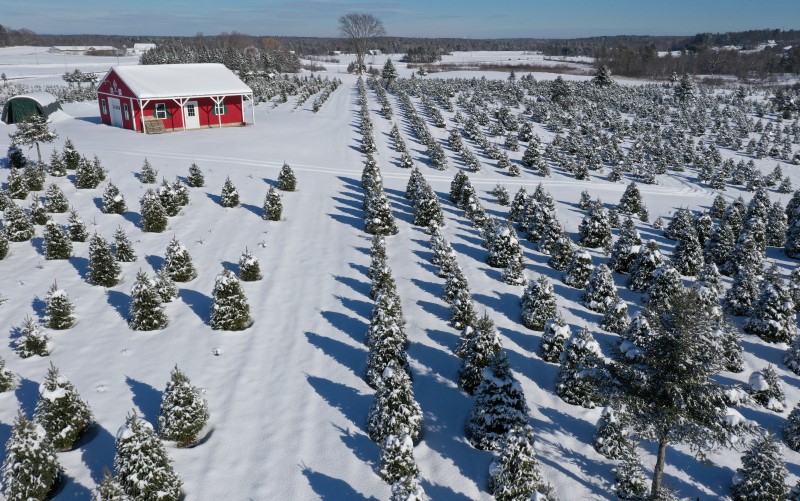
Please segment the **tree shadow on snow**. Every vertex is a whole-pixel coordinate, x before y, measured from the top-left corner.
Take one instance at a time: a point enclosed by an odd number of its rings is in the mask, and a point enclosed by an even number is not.
[[[444,305],[438,303],[434,303],[429,301],[417,300],[416,303],[425,311],[435,316],[441,320],[445,322],[449,322],[451,315],[450,308]]]
[[[483,306],[486,310],[502,314],[514,322],[519,322],[521,317],[520,296],[513,294],[496,291],[492,291],[493,296],[491,295],[475,293],[472,296],[473,300],[479,305]],[[481,309],[478,305],[477,313],[482,314]]]
[[[61,474],[60,481],[48,495],[48,499],[56,498],[71,499],[92,499],[92,492],[85,486],[76,482],[74,478],[67,476],[63,471]]]
[[[336,409],[357,428],[362,430],[367,416],[372,399],[371,395],[361,393],[357,390],[346,385],[331,381],[327,379],[314,376],[306,375],[307,381],[321,398],[330,406]]]
[[[336,329],[346,334],[359,343],[364,343],[369,324],[357,318],[338,312],[326,310],[320,312],[321,316]]]
[[[132,223],[135,227],[139,228],[141,225],[141,214],[137,212],[129,211],[125,211],[123,214],[123,218],[128,221]]]
[[[433,484],[424,479],[420,479],[426,494],[432,499],[448,501],[470,501],[471,498],[461,493],[455,492],[449,487],[443,485]]]
[[[263,207],[258,206],[251,204],[244,203],[240,203],[240,206],[257,216],[261,220],[264,213]]]
[[[336,281],[348,287],[354,291],[364,296],[368,297],[371,289],[371,285],[367,282],[361,281],[351,277],[348,277],[335,275],[334,278]]]
[[[349,369],[355,375],[360,378],[363,374],[365,369],[365,362],[367,358],[366,350],[357,348],[337,340],[311,332],[306,332],[305,334],[309,342],[328,356],[332,358],[340,364]]]
[[[43,322],[46,316],[45,310],[46,312],[46,302],[41,298],[38,295],[33,298],[31,305],[35,313],[40,320]]]
[[[21,376],[14,391],[19,404],[20,408],[30,419],[32,417],[39,398],[39,384],[35,381],[22,377]]]
[[[368,320],[371,318],[373,307],[373,303],[337,295],[336,298],[341,302],[343,306],[359,316]]]
[[[352,227],[359,231],[363,230],[364,222],[363,218],[358,218],[339,214],[335,214],[327,213],[326,215],[331,218],[338,222]],[[336,208],[339,209],[338,205]]]
[[[457,242],[455,243],[451,243],[452,248],[458,253],[469,257],[480,263],[484,263],[487,253],[486,249],[479,247],[472,246]]]
[[[75,269],[81,278],[81,279],[86,280],[88,276],[89,264],[89,260],[86,258],[74,256],[69,258],[69,262]]]
[[[111,290],[107,290],[107,303],[115,309],[122,319],[127,320],[129,314],[130,306],[132,301],[131,296],[122,292]]]
[[[368,266],[356,264],[351,262],[347,265],[352,269],[365,276],[367,276],[369,272],[369,268]],[[356,250],[360,250],[365,249],[357,246]],[[369,255],[369,251],[370,250],[366,249],[366,254]]]
[[[378,467],[380,460],[380,446],[374,442],[364,433],[353,432],[350,428],[346,429],[333,424],[333,426],[340,434],[340,438],[346,447],[351,450],[357,459],[370,466],[378,474]]]
[[[133,394],[133,402],[136,406],[144,419],[155,426],[160,410],[162,392],[145,383],[126,376],[126,381]]]
[[[40,237],[35,237],[30,240],[32,246],[36,251],[39,255],[43,256],[45,255],[44,244],[44,238]]]
[[[164,257],[157,255],[151,255],[145,255],[145,261],[150,265],[154,272],[158,272],[165,261]]]
[[[354,488],[344,481],[310,469],[302,465],[302,473],[308,480],[309,484],[312,489],[319,497],[320,501],[339,501],[345,499],[351,501],[379,501],[373,497],[367,497],[354,489]]]
[[[443,294],[443,290],[444,286],[440,283],[430,282],[414,278],[411,278],[410,281],[420,289],[425,292],[429,294],[435,298],[441,298]]]
[[[104,478],[103,472],[104,468],[112,469],[115,452],[115,437],[107,430],[98,423],[94,423],[92,427],[81,437],[77,443],[75,448],[80,450],[83,463],[87,466],[91,474],[92,479],[99,484]]]
[[[199,318],[205,322],[210,316],[212,302],[212,298],[194,290],[181,288],[179,291],[180,296],[182,300]]]

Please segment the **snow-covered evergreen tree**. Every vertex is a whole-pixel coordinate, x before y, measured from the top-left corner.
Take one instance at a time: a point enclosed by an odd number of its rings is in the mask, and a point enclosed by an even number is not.
[[[192,280],[197,276],[197,272],[187,248],[177,240],[174,236],[167,246],[162,267],[166,269],[173,281],[178,282],[187,282]]]
[[[392,484],[390,501],[430,501],[419,481],[418,477],[405,476],[398,480]]]
[[[52,362],[44,381],[39,388],[39,399],[36,405],[34,416],[34,420],[44,428],[53,447],[58,451],[66,451],[72,449],[78,438],[92,425],[93,417],[87,403],[82,399],[73,385],[62,375]]]
[[[45,356],[49,355],[51,349],[49,336],[40,330],[39,324],[27,315],[23,322],[17,329],[18,336],[14,342],[14,349],[21,358],[28,358],[34,356]]]
[[[200,389],[192,385],[188,377],[175,366],[170,373],[170,379],[162,395],[158,420],[158,432],[161,439],[177,442],[180,447],[186,447],[194,444],[199,434],[205,426],[209,418],[208,405]]]
[[[112,475],[110,471],[106,468],[104,468],[103,479],[96,487],[93,493],[92,501],[131,501],[131,497],[127,496],[117,480]]]
[[[161,297],[153,279],[148,276],[144,271],[138,271],[135,282],[131,289],[131,302],[129,308],[129,316],[128,321],[129,327],[133,330],[149,331],[162,329],[167,325],[168,319],[163,307]]]
[[[394,235],[399,231],[389,203],[388,199],[382,189],[376,193],[364,195],[368,200],[365,221],[365,232],[374,235],[378,234],[385,235]]]
[[[62,259],[69,259],[72,255],[72,243],[63,227],[54,221],[50,220],[45,226],[43,237],[43,243],[45,258],[49,260]]]
[[[502,349],[500,338],[491,319],[485,313],[475,324],[474,329],[470,330],[469,326],[464,330],[469,336],[463,336],[460,344],[456,349],[456,354],[462,359],[458,381],[459,387],[469,394],[474,394],[483,376],[483,371],[492,361]]]
[[[524,187],[521,187],[515,195],[510,205],[509,209],[508,220],[515,222],[520,222],[523,211],[526,204],[527,192]]]
[[[280,221],[282,214],[283,206],[281,196],[274,187],[271,186],[268,190],[263,203],[263,211],[262,219],[272,221]]]
[[[239,278],[243,281],[256,281],[261,279],[260,264],[258,259],[247,249],[245,249],[238,262]]]
[[[655,270],[661,265],[664,260],[663,256],[655,240],[651,240],[642,245],[638,254],[631,264],[629,270],[629,288],[634,291],[645,292],[648,288],[652,280]]]
[[[89,244],[89,256],[88,263],[87,282],[92,285],[107,287],[112,287],[119,282],[121,269],[107,241],[96,233],[91,238]]]
[[[681,275],[690,276],[695,276],[700,270],[704,264],[703,251],[694,228],[690,228],[685,231],[680,238],[671,257],[671,262],[674,267]]]
[[[168,219],[167,213],[155,191],[149,188],[144,194],[141,201],[141,227],[143,231],[159,233],[167,229]]]
[[[576,251],[573,241],[563,230],[561,236],[555,241],[550,254],[551,256],[547,263],[552,268],[559,271],[566,271],[572,261],[573,256]]]
[[[775,500],[785,499],[788,492],[786,481],[788,475],[781,452],[781,447],[772,435],[765,434],[754,439],[745,453],[742,457],[742,467],[738,469],[734,476],[731,490],[732,498],[737,501],[757,501],[770,499]]]
[[[632,181],[628,186],[623,194],[617,207],[620,213],[631,215],[638,215],[643,205],[641,194],[636,183]]]
[[[239,194],[237,190],[230,179],[230,177],[226,177],[226,179],[223,185],[221,192],[220,202],[222,207],[230,208],[239,206],[240,200]]]
[[[797,333],[797,323],[795,306],[791,292],[782,278],[777,267],[774,263],[762,283],[760,291],[752,305],[752,311],[744,325],[745,332],[756,335],[768,342],[780,342],[789,343],[794,339]]]
[[[17,143],[14,141],[12,141],[9,146],[6,157],[8,158],[9,167],[16,169],[21,169],[28,163],[28,159],[26,158],[24,153]]]
[[[588,328],[584,327],[579,333],[571,338],[567,343],[560,359],[560,364],[556,386],[556,392],[565,402],[575,405],[580,405],[587,408],[593,408],[603,403],[603,399],[598,391],[596,382],[593,380],[593,376],[602,369],[603,361],[599,345],[593,337]]]
[[[491,242],[487,262],[490,266],[502,268],[506,267],[513,260],[518,260],[522,254],[522,248],[513,229],[509,223],[499,226]]]
[[[65,213],[69,208],[69,202],[59,186],[55,184],[50,184],[45,193],[45,199],[44,206],[46,211],[50,213]]]
[[[29,216],[30,221],[35,225],[43,225],[47,223],[50,219],[45,208],[38,195],[34,194],[32,198],[33,198],[28,210]]]
[[[0,356],[0,393],[8,391],[14,388],[15,380],[15,376],[11,371],[6,368],[6,361]]]
[[[175,185],[169,183],[166,179],[162,179],[161,185],[157,188],[156,193],[167,216],[172,217],[178,215],[182,206],[182,195],[176,187]],[[177,187],[183,186],[178,180]]]
[[[9,241],[16,242],[29,241],[35,234],[35,229],[33,224],[23,209],[12,202],[3,212],[3,229]]]
[[[201,169],[194,162],[190,165],[187,179],[187,183],[189,187],[199,188],[205,186],[205,180],[204,175]]]
[[[752,310],[752,304],[759,294],[761,282],[760,270],[755,270],[749,268],[742,268],[734,277],[733,283],[727,291],[723,300],[723,305],[726,311],[732,315],[741,316],[749,315]]]
[[[137,260],[137,256],[132,243],[126,234],[122,227],[118,226],[113,235],[113,242],[114,256],[118,262],[133,262]]]
[[[499,447],[498,453],[491,463],[489,470],[489,490],[497,501],[514,501],[531,499],[535,492],[548,492],[551,488],[543,479],[536,456],[534,446],[534,433],[529,424],[513,426],[505,435]]]
[[[752,373],[749,379],[749,390],[752,396],[753,400],[768,409],[780,413],[784,411],[785,403],[785,394],[783,386],[774,366],[768,364],[764,369]]]
[[[450,322],[453,327],[457,329],[462,329],[469,325],[473,325],[477,317],[475,306],[468,288],[464,288],[457,291],[451,304],[450,315]]]
[[[620,463],[615,466],[612,471],[615,473],[615,483],[611,490],[621,499],[644,500],[649,498],[650,486],[647,478],[641,465],[641,459],[633,444],[628,451],[622,457]],[[658,499],[669,499],[660,496]]]
[[[124,197],[119,190],[113,183],[109,182],[104,190],[102,197],[102,209],[104,213],[111,214],[124,214],[127,209]]]
[[[84,222],[75,209],[70,209],[69,214],[67,227],[70,240],[74,242],[85,242],[88,237],[88,232]]]
[[[174,470],[162,443],[158,438],[151,424],[139,417],[134,412],[127,416],[125,425],[120,428],[116,436],[116,453],[114,461],[114,468],[117,480],[127,495],[134,499],[152,501],[177,501],[183,498],[183,483]]]
[[[65,168],[69,170],[73,170],[77,169],[80,158],[80,154],[75,147],[71,139],[67,138],[64,145],[62,152],[62,160],[65,164]]]
[[[522,251],[519,254],[511,259],[501,273],[501,280],[505,283],[511,285],[525,286],[527,284],[527,280],[524,275],[525,266]]]
[[[404,478],[411,477],[416,477],[420,474],[413,455],[413,442],[410,436],[404,434],[402,435],[388,435],[382,443],[382,449],[380,471],[381,476],[387,483],[392,484]]]
[[[162,265],[156,274],[154,280],[156,289],[160,297],[162,303],[166,303],[171,302],[179,296],[179,290],[170,276],[166,267]]]
[[[33,420],[28,419],[23,412],[19,410],[5,449],[5,456],[2,467],[2,491],[8,501],[37,501],[47,499],[61,476],[61,468],[57,456],[44,428]]]
[[[602,412],[601,417],[597,425],[592,444],[595,450],[606,458],[617,460],[624,459],[635,445],[630,436],[629,432],[619,419],[615,410],[610,407],[605,407]]]
[[[653,273],[653,278],[647,290],[647,305],[652,309],[657,309],[660,311],[670,311],[673,306],[673,299],[681,295],[685,287],[679,273],[673,267],[668,264],[662,264]]]
[[[397,436],[408,435],[413,442],[419,439],[422,429],[422,411],[414,396],[411,381],[406,371],[395,367],[393,362],[389,362],[381,377],[381,384],[377,389],[368,414],[367,427],[367,432],[371,439],[379,444],[384,442],[388,436]]]
[[[297,187],[297,181],[294,173],[288,163],[284,163],[278,176],[277,181],[277,187],[282,191],[296,191]]]
[[[474,447],[484,450],[498,450],[506,434],[515,427],[527,425],[529,411],[521,385],[514,377],[505,353],[501,350],[484,371],[482,380],[475,394],[474,404],[466,422],[467,438]]]
[[[584,288],[588,283],[590,277],[594,269],[590,254],[583,249],[578,249],[573,253],[573,257],[565,271],[562,279],[565,284],[580,289]]]
[[[599,201],[592,203],[586,216],[584,217],[579,226],[579,237],[578,241],[579,245],[589,248],[605,248],[611,245],[612,235],[611,226],[609,222],[607,212]]]
[[[521,298],[520,302],[522,309],[522,322],[527,328],[535,330],[544,330],[546,320],[556,317],[557,312],[556,303],[556,296],[551,282],[543,274],[535,280],[531,280],[528,285]]]
[[[619,334],[625,331],[630,325],[631,321],[626,303],[620,299],[619,299],[608,305],[604,313],[604,315],[599,325],[601,328],[607,331]]]
[[[101,177],[98,171],[92,163],[92,162],[85,157],[82,157],[76,170],[75,171],[75,186],[79,189],[95,189],[101,183]]]
[[[230,270],[224,269],[216,278],[212,295],[213,299],[211,310],[210,325],[212,329],[233,331],[246,329],[250,323],[250,308],[247,300],[238,278]]]
[[[48,328],[56,330],[62,330],[71,328],[74,324],[75,320],[74,313],[74,307],[67,294],[64,290],[58,288],[57,282],[54,282],[49,289],[45,297],[45,323]]]
[[[788,220],[783,205],[777,200],[771,207],[766,219],[766,245],[770,246],[779,247],[783,246],[785,242],[786,233],[788,229]]]
[[[22,173],[20,170],[12,167],[6,180],[6,191],[9,197],[13,199],[23,200],[27,198],[29,190]]]
[[[601,312],[605,312],[611,304],[619,300],[619,296],[610,270],[605,264],[601,264],[593,269],[583,293],[581,297],[583,304],[592,311]]]
[[[139,174],[139,181],[144,184],[153,184],[157,182],[158,171],[154,169],[147,159],[145,158]]]
[[[37,164],[33,163],[27,163],[23,169],[22,175],[29,191],[34,192],[43,190],[46,179],[46,171],[44,165],[40,163]]]
[[[562,353],[567,342],[571,336],[571,329],[561,315],[558,312],[554,317],[549,319],[545,322],[540,345],[540,356],[544,361],[555,363],[559,362]]]
[[[783,427],[783,437],[789,448],[795,451],[800,450],[800,404],[798,404],[791,411]]]

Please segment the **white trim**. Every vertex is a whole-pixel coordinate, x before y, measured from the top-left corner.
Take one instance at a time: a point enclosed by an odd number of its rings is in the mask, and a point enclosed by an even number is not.
[[[131,113],[131,120],[133,124],[133,129],[135,132],[139,132],[138,131],[135,114],[135,110],[133,98],[129,98]]]
[[[154,115],[157,119],[162,120],[169,118],[168,116],[166,103],[156,103],[155,106],[154,111]],[[163,112],[164,116],[158,116],[160,115],[160,111],[164,111]],[[159,107],[163,107],[164,108],[160,110]]]

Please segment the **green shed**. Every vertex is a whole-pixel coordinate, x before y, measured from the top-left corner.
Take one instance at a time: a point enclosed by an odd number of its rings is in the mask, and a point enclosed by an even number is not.
[[[60,104],[55,96],[46,92],[31,92],[33,93],[24,94],[11,97],[3,106],[1,120],[9,125],[23,121],[31,115],[40,115],[46,117],[61,109]]]

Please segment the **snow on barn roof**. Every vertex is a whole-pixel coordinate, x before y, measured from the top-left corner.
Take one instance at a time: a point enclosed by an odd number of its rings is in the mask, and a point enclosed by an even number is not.
[[[245,84],[231,71],[222,64],[212,63],[199,63],[195,64],[133,65],[118,66],[111,68],[139,98],[161,98],[250,94],[253,90]]]

